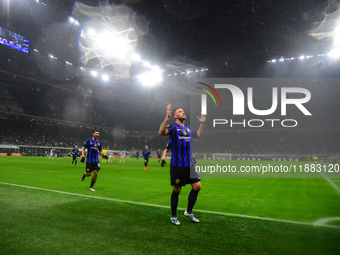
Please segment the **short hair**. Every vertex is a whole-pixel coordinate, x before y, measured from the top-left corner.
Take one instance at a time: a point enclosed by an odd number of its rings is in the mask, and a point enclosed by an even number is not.
[[[173,116],[172,114],[173,118],[176,111],[177,110],[181,108],[179,107],[177,108],[175,108],[173,112]]]
[[[93,133],[97,132],[101,132],[97,129],[94,129]]]

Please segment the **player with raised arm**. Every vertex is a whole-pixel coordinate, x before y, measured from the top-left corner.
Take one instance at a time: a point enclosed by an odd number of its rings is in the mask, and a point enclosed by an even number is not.
[[[189,126],[184,124],[186,117],[185,112],[180,108],[176,108],[173,112],[173,118],[175,119],[175,123],[168,125],[171,114],[171,103],[167,107],[167,115],[159,129],[159,134],[163,136],[169,135],[171,143],[172,154],[171,158],[170,167],[171,184],[173,188],[173,191],[171,195],[171,213],[172,211],[171,222],[175,225],[181,225],[177,217],[178,198],[182,187],[187,184],[191,184],[192,188],[188,197],[188,204],[187,209],[184,213],[185,216],[189,217],[192,221],[197,223],[199,221],[194,215],[192,211],[196,201],[199,192],[201,188],[201,184],[199,176],[195,170],[192,157],[191,144],[191,138],[196,137],[201,139],[206,119],[206,115],[202,115],[198,118],[200,125],[197,133],[191,130]]]
[[[72,149],[71,153],[73,158],[72,163],[72,165],[75,161],[75,168],[77,164],[77,159],[79,152],[79,148],[78,150],[77,145],[74,145],[76,146]]]
[[[145,149],[143,150],[144,162],[144,170],[147,170],[147,167],[149,159],[150,151],[148,147],[149,146],[145,146]]]
[[[100,169],[100,165],[98,157],[99,154],[101,154],[103,158],[107,159],[109,157],[103,153],[102,148],[102,144],[99,140],[99,134],[100,132],[98,130],[94,130],[93,135],[93,137],[86,140],[82,149],[82,155],[85,155],[85,149],[87,149],[86,171],[82,174],[81,180],[84,181],[85,177],[90,176],[91,176],[93,171],[93,175],[91,183],[89,190],[94,191],[93,187],[97,179],[98,173]],[[82,157],[81,162],[84,163],[85,161],[85,157]]]

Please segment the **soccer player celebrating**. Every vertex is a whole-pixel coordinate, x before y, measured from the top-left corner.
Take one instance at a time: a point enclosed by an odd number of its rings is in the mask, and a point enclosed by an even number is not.
[[[86,172],[84,172],[81,178],[82,182],[86,178],[84,177],[91,176],[93,171],[93,175],[91,183],[89,190],[94,191],[93,187],[97,179],[98,173],[100,169],[100,165],[98,157],[98,154],[101,154],[103,158],[107,159],[109,157],[103,153],[102,148],[102,143],[98,140],[100,132],[98,130],[94,130],[93,135],[93,137],[86,140],[82,149],[82,155],[85,155],[85,149],[87,149]],[[85,159],[83,156],[81,162],[84,163]]]
[[[194,168],[191,149],[191,138],[194,137],[201,138],[202,134],[203,134],[204,124],[206,120],[206,115],[201,115],[201,118],[197,117],[201,124],[197,132],[197,133],[191,130],[188,125],[186,127],[184,123],[186,116],[182,108],[176,108],[173,112],[173,118],[175,119],[175,123],[168,125],[171,114],[171,103],[167,107],[167,114],[165,119],[161,125],[158,133],[163,136],[169,135],[170,137],[172,153],[170,166],[171,184],[173,187],[173,191],[171,197],[171,212],[172,210],[171,222],[175,225],[180,225],[177,215],[178,197],[182,187],[187,184],[191,184],[192,188],[188,197],[188,204],[187,209],[183,214],[188,217],[194,222],[200,222],[194,215],[192,211],[193,208],[197,199],[197,195],[201,188],[200,178]]]
[[[145,149],[143,150],[144,162],[144,170],[147,170],[147,165],[149,160],[150,150],[149,151],[148,146],[145,146]]]
[[[157,151],[158,163],[160,163],[161,158],[162,154],[161,150],[160,149]]]
[[[75,149],[74,147],[71,153],[73,158],[72,163],[72,165],[75,161],[75,166],[76,168],[77,161],[77,157],[79,153],[79,148],[78,150],[77,145],[75,145]]]
[[[120,155],[121,155],[119,163],[121,163],[122,160],[124,164],[125,163],[124,159],[125,155],[125,152],[122,150],[121,149]]]

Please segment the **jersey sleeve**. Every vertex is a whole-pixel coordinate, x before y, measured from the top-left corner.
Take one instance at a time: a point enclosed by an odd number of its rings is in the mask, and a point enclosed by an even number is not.
[[[102,151],[102,142],[99,141],[98,150],[101,151]]]
[[[169,132],[168,136],[169,135],[170,137],[175,127],[173,123],[168,125],[167,125],[166,129],[167,128]]]

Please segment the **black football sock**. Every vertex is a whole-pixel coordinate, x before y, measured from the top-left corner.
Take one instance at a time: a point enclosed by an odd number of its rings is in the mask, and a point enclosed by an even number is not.
[[[190,215],[192,212],[192,210],[196,202],[197,198],[197,197],[199,190],[196,190],[192,189],[189,194],[188,198],[188,202],[187,211]]]
[[[96,181],[93,181],[92,179],[90,188],[94,188],[93,187]]]
[[[75,166],[77,163],[77,159],[75,162]]]
[[[145,161],[144,164],[145,168],[147,165],[147,163]]]
[[[173,191],[171,197],[171,207],[172,217],[176,217],[177,215],[178,200],[179,192],[177,192]]]

